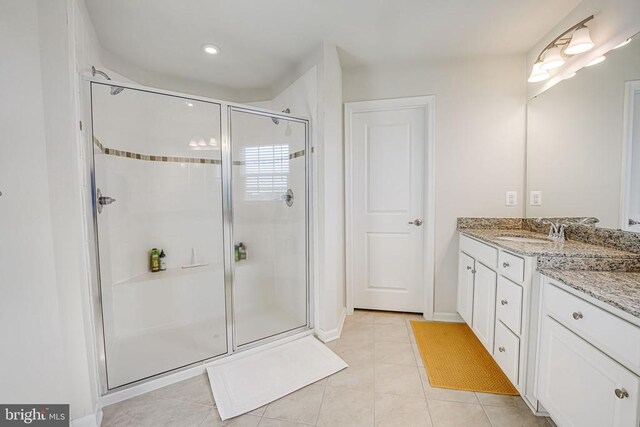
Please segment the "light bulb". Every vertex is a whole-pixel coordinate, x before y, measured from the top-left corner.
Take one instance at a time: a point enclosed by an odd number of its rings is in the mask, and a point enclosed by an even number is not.
[[[198,141],[198,146],[202,147],[206,147],[207,144],[204,138],[200,138]]]
[[[192,139],[189,143],[189,147],[196,147],[198,146],[198,142]]]
[[[209,146],[217,146],[217,142],[215,138],[210,138],[209,142]]]

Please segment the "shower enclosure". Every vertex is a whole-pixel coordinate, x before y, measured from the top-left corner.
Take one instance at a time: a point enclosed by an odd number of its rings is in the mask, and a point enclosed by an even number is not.
[[[308,120],[239,105],[95,79],[87,79],[91,110],[90,151],[97,279],[98,325],[106,391],[251,347],[310,328],[310,160]]]

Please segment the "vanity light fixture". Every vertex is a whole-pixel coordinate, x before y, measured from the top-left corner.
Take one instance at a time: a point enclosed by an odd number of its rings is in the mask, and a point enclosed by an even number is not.
[[[555,46],[546,51],[542,64],[540,66],[541,69],[547,71],[557,68],[561,67],[565,62],[562,56],[561,47]]]
[[[575,31],[568,46],[566,47],[564,52],[569,55],[574,55],[586,52],[593,48],[594,44],[590,37],[589,31],[588,27],[583,25]]]
[[[201,48],[204,52],[211,55],[215,55],[219,53],[220,51],[219,47],[216,46],[212,44],[203,44]]]
[[[532,72],[529,78],[528,77],[528,82],[534,83],[543,81],[549,78],[550,74],[545,70],[541,69],[540,66],[543,62],[537,62],[533,67]]]
[[[613,49],[617,49],[622,47],[625,46],[631,42],[631,38],[629,38],[627,39],[618,45],[613,48]]]
[[[587,64],[585,65],[588,67],[596,65],[601,63],[605,61],[606,60],[606,56],[602,55],[598,57],[597,57]]]
[[[532,72],[528,80],[530,82],[539,82],[547,79],[551,76],[547,71],[561,67],[565,62],[563,55],[573,55],[585,52],[593,48],[594,45],[590,37],[589,30],[585,25],[595,17],[592,15],[568,29],[546,46],[539,54],[533,66]]]

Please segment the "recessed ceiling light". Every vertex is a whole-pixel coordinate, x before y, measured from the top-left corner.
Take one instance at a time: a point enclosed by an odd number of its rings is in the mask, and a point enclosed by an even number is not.
[[[603,55],[594,59],[586,65],[588,67],[596,65],[601,63],[605,61],[606,59],[607,58]]]
[[[613,48],[613,49],[617,49],[621,47],[625,46],[631,42],[631,38],[629,38],[627,39],[618,45]]]
[[[204,52],[211,55],[215,55],[219,53],[221,51],[220,50],[217,46],[210,44],[205,44],[201,47]]]

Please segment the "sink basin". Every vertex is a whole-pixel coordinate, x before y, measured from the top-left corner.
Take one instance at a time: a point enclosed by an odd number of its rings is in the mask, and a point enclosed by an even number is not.
[[[495,239],[514,242],[525,243],[550,243],[550,240],[545,238],[524,237],[512,236],[500,236],[502,237],[498,237]]]

